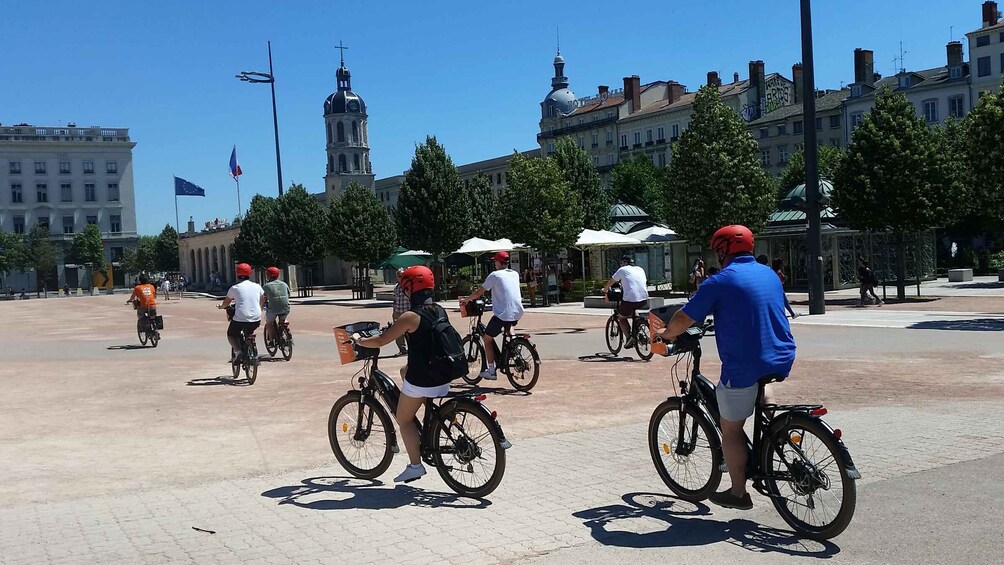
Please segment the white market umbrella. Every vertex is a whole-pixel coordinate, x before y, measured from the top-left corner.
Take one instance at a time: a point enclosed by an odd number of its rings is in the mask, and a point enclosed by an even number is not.
[[[475,237],[464,241],[460,249],[457,250],[453,253],[474,255],[493,251],[497,251],[494,241]]]
[[[661,243],[671,241],[678,239],[677,233],[667,227],[661,226],[653,226],[648,228],[629,233],[628,236],[637,240],[643,243]]]
[[[581,233],[574,247],[579,249],[582,255],[582,263],[583,285],[586,281],[584,254],[585,250],[589,248],[595,248],[637,246],[641,243],[637,239],[621,234],[604,230],[596,230],[584,229]]]

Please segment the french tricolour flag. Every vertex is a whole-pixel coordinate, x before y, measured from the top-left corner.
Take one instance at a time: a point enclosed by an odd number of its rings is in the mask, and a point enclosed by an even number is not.
[[[238,163],[236,151],[236,146],[234,146],[230,158],[229,166],[232,177],[236,180],[238,176],[242,174],[242,170]]]

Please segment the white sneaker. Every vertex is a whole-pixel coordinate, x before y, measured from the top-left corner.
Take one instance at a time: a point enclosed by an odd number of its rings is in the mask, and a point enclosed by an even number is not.
[[[486,369],[479,374],[479,378],[487,380],[497,380],[497,375],[496,371]]]
[[[409,464],[401,474],[394,478],[394,482],[402,483],[408,483],[417,480],[426,474],[426,469],[422,463],[415,465]]]

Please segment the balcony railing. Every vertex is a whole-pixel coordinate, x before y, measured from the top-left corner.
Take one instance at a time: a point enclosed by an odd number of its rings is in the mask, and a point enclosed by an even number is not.
[[[0,141],[51,142],[130,142],[128,128],[108,128],[92,127],[88,128],[66,127],[0,126]]]

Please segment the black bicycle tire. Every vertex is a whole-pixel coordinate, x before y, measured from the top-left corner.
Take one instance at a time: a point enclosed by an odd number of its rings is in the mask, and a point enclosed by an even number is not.
[[[461,343],[469,368],[469,373],[461,378],[469,385],[476,386],[483,379],[478,375],[487,368],[487,364],[485,350],[482,339],[478,336],[474,336],[474,333],[464,337]],[[476,373],[472,375],[470,365],[475,362],[480,357],[480,370]],[[469,345],[472,341],[477,355],[473,358],[469,355],[468,350]],[[473,337],[479,337],[475,342]]]
[[[764,433],[760,456],[761,469],[767,475],[763,480],[775,508],[783,520],[797,532],[817,541],[832,539],[844,531],[853,517],[856,505],[856,485],[854,480],[849,477],[843,463],[841,448],[837,439],[827,427],[809,415],[798,413],[792,413],[776,418]],[[777,485],[777,481],[772,475],[772,438],[781,437],[789,437],[792,429],[808,431],[820,439],[828,450],[839,472],[843,493],[840,510],[829,524],[818,527],[809,525],[797,518],[784,502],[788,499],[781,495]]]
[[[508,353],[510,357],[515,355],[519,347],[524,347],[530,352],[532,360],[532,377],[527,383],[522,385],[517,382],[513,372],[513,367],[511,362],[507,358],[506,362],[508,366],[506,373],[508,379],[513,388],[521,392],[528,392],[534,387],[538,380],[540,369],[540,362],[538,353],[532,343],[527,339],[520,337],[516,337],[509,342]]]
[[[247,346],[248,351],[243,360],[243,366],[245,375],[248,385],[252,385],[255,383],[257,376],[259,364],[257,348],[256,344],[253,342]]]
[[[153,348],[157,347],[160,339],[159,332],[154,331],[150,335],[148,339],[149,342]]]
[[[718,431],[708,417],[701,411],[690,405],[681,408],[683,402],[678,398],[671,398],[657,406],[650,419],[648,433],[648,442],[653,463],[660,477],[675,495],[684,500],[692,502],[698,502],[706,499],[715,492],[719,485],[722,477],[721,465],[723,458]],[[680,411],[682,408],[688,416],[694,419],[707,438],[712,455],[711,464],[711,471],[707,481],[700,489],[689,489],[684,487],[672,478],[662,459],[658,436],[659,425],[668,413]]]
[[[264,342],[265,344],[266,350],[270,356],[274,357],[279,349],[278,339],[268,340],[270,339],[265,338]]]
[[[367,398],[364,404],[376,414],[383,428],[386,439],[386,447],[383,455],[378,464],[370,469],[364,469],[351,464],[342,451],[337,439],[336,418],[342,406],[351,403],[359,403],[362,397],[358,394],[346,394],[338,399],[333,405],[329,413],[328,426],[329,445],[339,464],[354,477],[366,479],[374,479],[380,476],[390,467],[393,457],[392,444],[393,440],[392,436],[393,424],[383,406],[373,398]]]
[[[623,332],[621,331],[616,313],[606,320],[605,329],[604,328],[606,344],[611,354],[616,356],[620,352],[623,346],[624,340]],[[617,341],[617,347],[611,347],[612,331],[616,331]],[[613,324],[614,328],[610,328]]]
[[[140,343],[144,346],[146,345],[148,340],[147,337],[145,330],[139,329],[137,329],[137,332]]]
[[[637,325],[633,328],[633,332],[635,341],[635,350],[641,360],[646,361],[650,360],[653,356],[651,346],[651,338],[649,334],[649,329],[647,325],[644,321],[639,319]],[[640,339],[640,335],[643,331],[647,337],[648,347],[648,352],[646,355],[642,350],[642,340]]]
[[[440,418],[433,419],[433,424],[428,427],[424,444],[433,446],[432,456],[439,474],[448,487],[459,495],[474,498],[482,498],[492,493],[500,484],[504,474],[506,465],[506,454],[501,442],[501,437],[490,415],[482,409],[471,406],[465,406],[463,402],[454,402],[441,407]],[[479,487],[472,488],[457,481],[449,472],[449,462],[444,459],[439,446],[441,424],[440,420],[452,422],[460,411],[465,412],[478,419],[489,432],[495,449],[496,457],[495,467],[489,480]]]
[[[291,359],[293,351],[293,343],[292,338],[287,328],[283,328],[281,335],[282,335],[282,342],[279,346],[279,349],[285,361],[289,361]]]
[[[236,380],[239,376],[242,370],[242,361],[238,360],[231,361],[232,371],[232,378]],[[231,354],[233,358],[235,354],[233,348]]]

